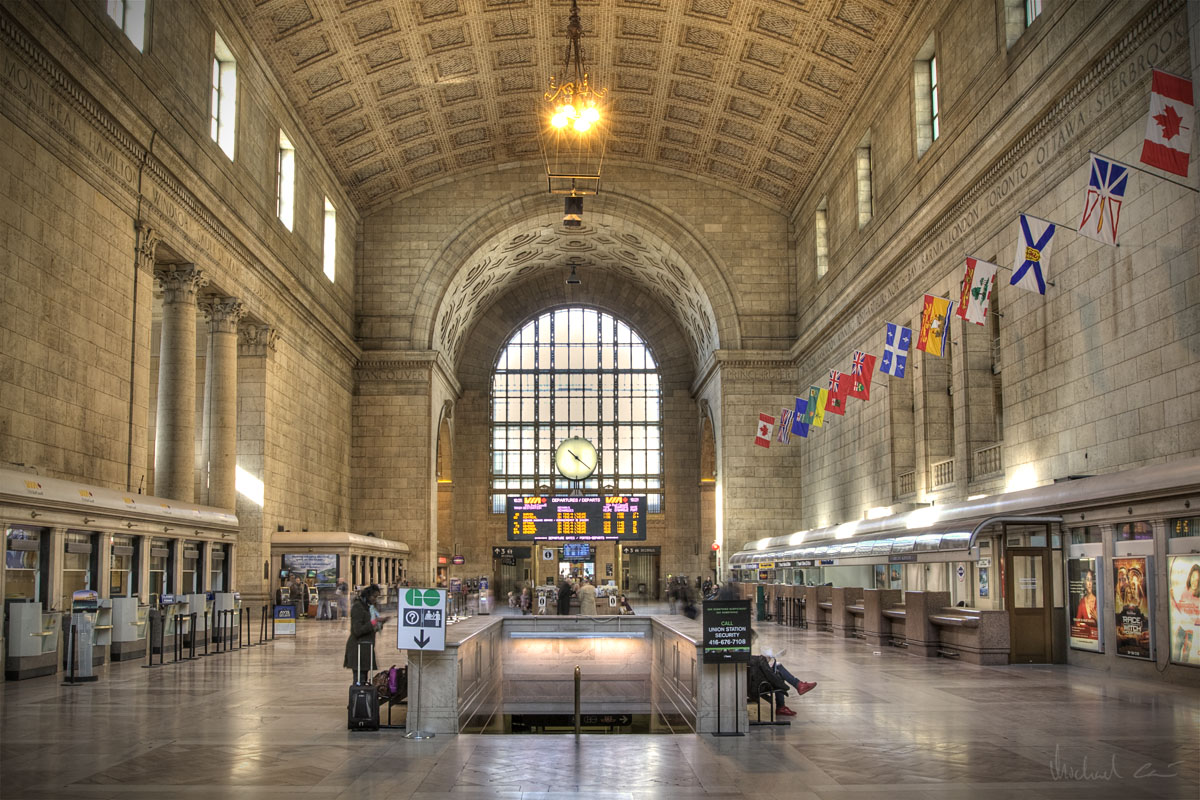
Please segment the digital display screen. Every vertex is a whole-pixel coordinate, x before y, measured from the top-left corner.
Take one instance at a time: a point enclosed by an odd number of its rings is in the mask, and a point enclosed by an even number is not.
[[[568,561],[590,561],[593,557],[592,555],[593,549],[591,545],[584,543],[572,543],[563,544],[563,560]]]
[[[595,495],[581,497],[511,496],[506,499],[508,541],[644,541],[646,537],[644,521],[645,496]]]

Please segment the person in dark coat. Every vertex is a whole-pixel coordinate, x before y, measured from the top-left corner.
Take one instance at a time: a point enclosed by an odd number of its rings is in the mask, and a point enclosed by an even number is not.
[[[354,671],[354,683],[366,684],[369,671],[377,668],[374,656],[374,648],[376,635],[391,617],[379,615],[375,606],[380,594],[380,588],[374,583],[361,591],[352,604],[350,615],[350,632],[345,648],[344,667]]]
[[[564,616],[569,614],[570,606],[570,600],[574,593],[572,586],[568,579],[563,576],[558,587],[557,606],[557,613]]]

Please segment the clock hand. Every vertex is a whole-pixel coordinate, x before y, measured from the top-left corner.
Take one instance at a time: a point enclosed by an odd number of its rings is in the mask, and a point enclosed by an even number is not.
[[[590,469],[591,467],[585,462],[576,454],[568,448],[567,452],[571,455],[584,467]]]

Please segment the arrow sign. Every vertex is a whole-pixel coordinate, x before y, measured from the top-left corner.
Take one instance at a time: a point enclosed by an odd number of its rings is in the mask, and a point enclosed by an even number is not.
[[[442,652],[445,648],[445,622],[446,590],[433,588],[427,589],[411,588],[403,591],[400,596],[398,614],[402,624],[397,626],[397,648],[405,650],[417,649]]]

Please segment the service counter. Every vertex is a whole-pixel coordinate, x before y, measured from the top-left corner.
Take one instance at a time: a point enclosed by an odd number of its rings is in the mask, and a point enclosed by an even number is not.
[[[664,617],[618,615],[591,617],[473,617],[448,626],[444,652],[408,652],[409,726],[425,731],[445,734],[486,729],[490,719],[503,714],[573,714],[574,668],[581,667],[581,712],[587,714],[623,713],[652,714],[673,732],[708,732],[717,730],[717,666],[701,663],[701,623],[679,616]],[[747,731],[744,665],[730,664],[721,669],[721,729],[733,730],[736,714],[738,730]]]

